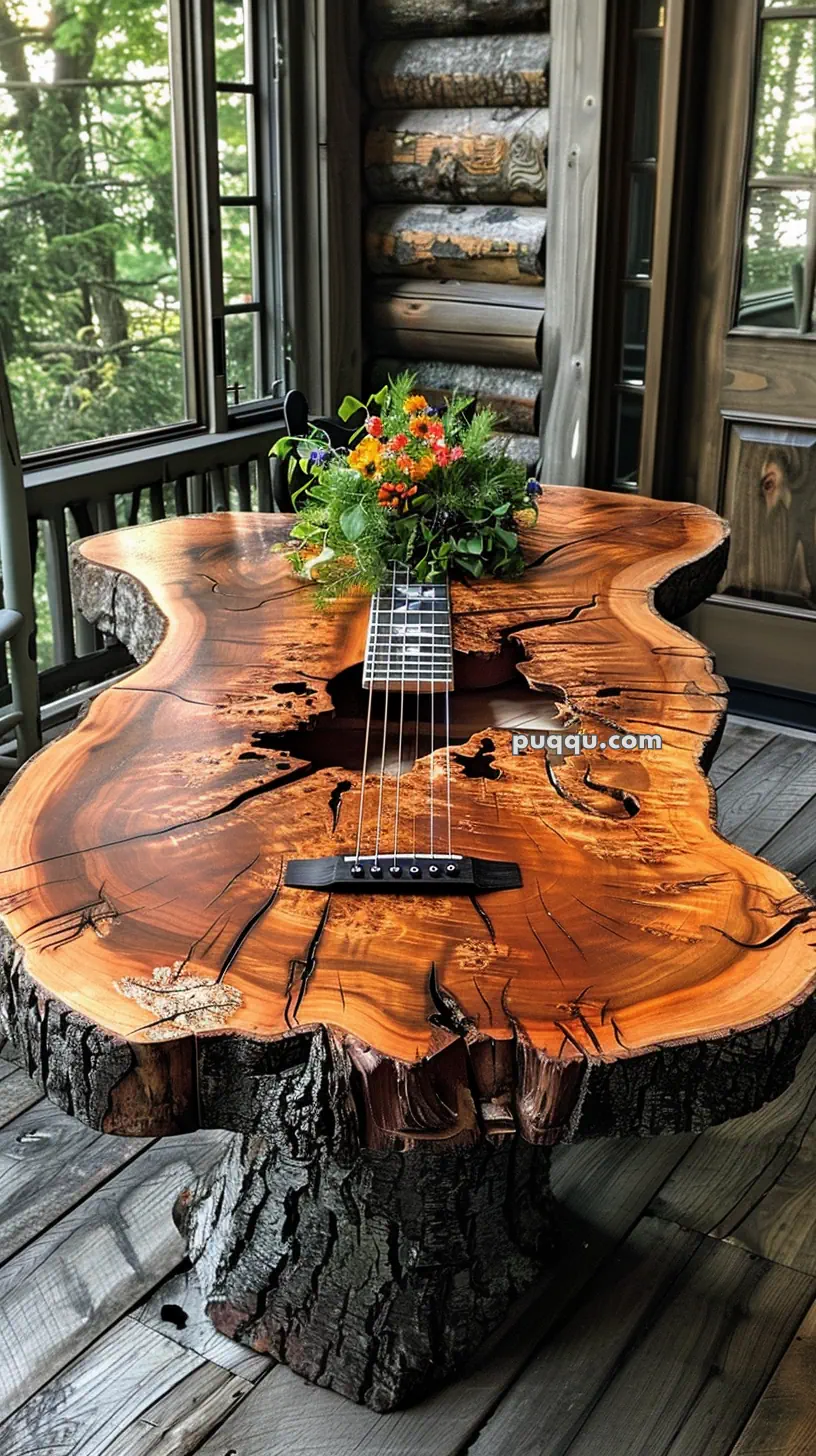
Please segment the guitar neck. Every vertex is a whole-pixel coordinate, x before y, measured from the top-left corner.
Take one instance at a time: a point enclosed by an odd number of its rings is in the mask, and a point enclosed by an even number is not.
[[[453,688],[453,666],[450,603],[447,583],[428,585],[413,581],[407,568],[396,567],[390,580],[372,598],[363,674],[363,687],[384,690],[394,687],[413,693],[441,692]]]

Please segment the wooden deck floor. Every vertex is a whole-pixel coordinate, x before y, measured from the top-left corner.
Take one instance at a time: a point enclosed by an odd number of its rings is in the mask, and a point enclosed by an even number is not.
[[[560,1201],[572,1214],[572,1232],[554,1271],[529,1295],[468,1376],[412,1410],[379,1416],[302,1382],[287,1370],[216,1335],[208,1325],[169,1213],[176,1193],[224,1146],[224,1133],[158,1141],[123,1140],[93,1133],[44,1102],[22,1072],[0,1059],[0,1456],[361,1456],[720,1456],[812,1456],[816,1451],[816,1042],[788,1093],[758,1114],[698,1136],[585,1144],[555,1152],[555,1182]],[[790,870],[816,891],[816,738],[731,722],[714,767],[723,829],[730,837]]]

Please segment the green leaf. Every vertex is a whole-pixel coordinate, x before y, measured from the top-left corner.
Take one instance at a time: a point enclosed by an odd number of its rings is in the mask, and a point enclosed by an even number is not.
[[[338,415],[343,422],[347,422],[358,410],[366,408],[364,402],[351,395],[346,395],[338,408]]]
[[[384,385],[377,393],[371,395],[370,401],[380,406],[384,404],[388,396],[389,390],[388,385]]]
[[[362,503],[358,503],[341,514],[339,522],[341,530],[349,541],[356,541],[364,534],[367,524],[366,512]]]
[[[483,537],[480,535],[474,535],[467,539],[465,545],[465,549],[469,554],[478,556],[482,554],[484,547]],[[498,527],[495,534],[499,534]]]
[[[494,525],[493,530],[495,535],[508,549],[513,550],[518,546],[518,537],[516,533],[509,531],[498,525]]]

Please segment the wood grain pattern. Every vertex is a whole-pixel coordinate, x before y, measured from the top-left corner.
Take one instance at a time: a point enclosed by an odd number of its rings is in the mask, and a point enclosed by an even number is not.
[[[712,793],[701,768],[718,733],[725,697],[702,648],[658,616],[651,602],[677,613],[705,593],[722,568],[724,525],[701,509],[547,488],[522,580],[454,589],[455,643],[466,654],[494,655],[509,633],[523,650],[522,674],[534,689],[554,685],[567,716],[586,731],[662,732],[663,751],[512,755],[510,733],[488,725],[460,748],[453,778],[453,823],[475,852],[520,862],[525,886],[471,910],[449,901],[380,901],[373,921],[365,898],[338,899],[280,887],[285,858],[342,850],[356,821],[356,772],[310,765],[285,736],[331,709],[326,677],[360,659],[367,604],[348,600],[324,614],[270,546],[285,520],[235,515],[169,521],[83,542],[75,552],[77,590],[88,614],[126,639],[145,666],[95,699],[82,723],[23,770],[3,803],[2,911],[7,945],[4,997],[9,1034],[50,1095],[96,1126],[138,1132],[206,1121],[239,1128],[251,1124],[263,1079],[308,1058],[315,1031],[328,1027],[370,1147],[412,1146],[430,1136],[454,1145],[479,1138],[484,1107],[497,1105],[526,1138],[547,1143],[612,1132],[691,1129],[755,1108],[786,1085],[813,1024],[814,906],[784,875],[722,841],[712,825]],[[403,807],[425,830],[427,761],[402,778]],[[498,782],[466,772],[487,735]]]
[[[816,1447],[816,1305],[814,1303],[803,1321],[793,1341],[773,1375],[740,1439],[733,1450],[732,1456],[808,1456]]]
[[[379,279],[368,296],[367,332],[373,348],[379,352],[404,358],[536,369],[539,362],[544,303],[543,289],[521,285],[466,283],[455,280]],[[375,363],[373,373],[401,366],[388,358]]]
[[[550,38],[539,33],[476,36],[412,39],[374,45],[368,49],[365,67],[365,85],[369,101],[373,107],[541,107],[547,105],[547,80]]]
[[[371,117],[365,139],[364,156],[365,181],[369,196],[378,201],[420,200],[429,203],[502,203],[544,205],[547,192],[546,155],[549,119],[547,109],[473,109],[397,110],[377,113]]]

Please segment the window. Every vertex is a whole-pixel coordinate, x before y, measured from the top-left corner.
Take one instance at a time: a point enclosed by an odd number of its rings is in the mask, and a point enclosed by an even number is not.
[[[736,323],[742,329],[812,331],[814,283],[816,279],[816,144],[814,140],[814,111],[816,107],[816,5],[799,5],[795,16],[786,16],[783,0],[777,0],[765,10],[761,21],[759,78],[755,101],[751,162],[744,218],[741,278]]]
[[[79,6],[60,0],[0,0],[0,331],[22,450],[27,455],[161,429],[225,428],[230,408],[281,393],[283,334],[273,201],[276,195],[275,15],[272,0],[115,0]]]

